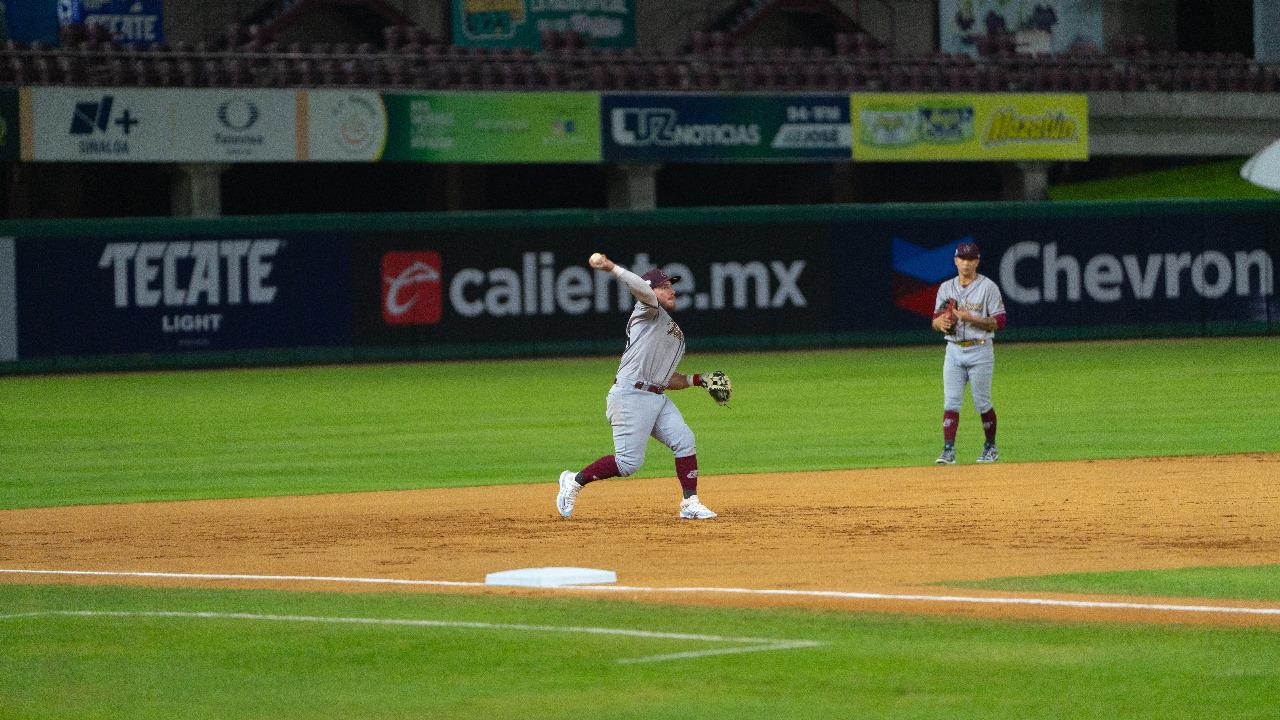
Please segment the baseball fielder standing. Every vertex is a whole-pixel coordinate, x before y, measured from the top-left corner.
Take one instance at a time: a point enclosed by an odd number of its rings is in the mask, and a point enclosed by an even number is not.
[[[684,492],[678,517],[698,520],[715,518],[717,514],[702,504],[697,494],[698,467],[693,433],[666,392],[696,386],[708,387],[708,380],[697,374],[687,375],[674,371],[686,351],[683,332],[669,314],[675,308],[675,291],[672,285],[679,277],[669,277],[660,269],[649,270],[642,277],[613,262],[601,253],[594,253],[589,260],[590,266],[598,270],[613,273],[637,300],[627,324],[627,342],[614,383],[607,395],[606,415],[613,429],[614,454],[602,456],[579,472],[565,471],[560,474],[556,508],[564,518],[571,517],[578,494],[585,485],[597,480],[633,474],[642,466],[650,434],[672,449],[675,456],[676,475]]]
[[[1005,327],[1006,317],[1000,290],[994,281],[977,273],[980,257],[979,247],[970,241],[957,245],[954,258],[958,276],[942,284],[938,290],[932,327],[945,335],[947,346],[943,370],[944,404],[943,424],[944,446],[936,464],[954,464],[956,457],[954,446],[965,384],[969,384],[975,407],[980,414],[985,435],[984,449],[976,462],[988,463],[997,461],[996,435],[997,419],[991,400],[994,359],[994,332]]]

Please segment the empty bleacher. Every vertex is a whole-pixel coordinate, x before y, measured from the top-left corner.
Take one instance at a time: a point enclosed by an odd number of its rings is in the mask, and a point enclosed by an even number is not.
[[[694,32],[682,50],[591,47],[575,32],[543,31],[542,49],[455,47],[412,26],[387,25],[380,43],[278,43],[258,26],[233,24],[216,41],[142,47],[118,47],[101,29],[67,28],[60,48],[7,41],[0,49],[0,84],[165,87],[355,87],[442,90],[732,91],[1075,92],[1274,92],[1280,89],[1280,67],[1261,64],[1239,54],[1176,52],[1150,49],[1140,37],[1131,38],[1111,53],[1084,50],[1058,54],[1020,54],[1010,40],[984,39],[977,55],[937,52],[923,56],[896,56],[865,33],[837,33],[832,47],[747,47],[736,45],[722,32]]]

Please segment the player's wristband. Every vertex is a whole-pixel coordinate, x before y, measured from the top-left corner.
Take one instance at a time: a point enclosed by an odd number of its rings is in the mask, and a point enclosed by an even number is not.
[[[701,386],[701,375],[696,373],[690,376],[690,382],[692,386]]]

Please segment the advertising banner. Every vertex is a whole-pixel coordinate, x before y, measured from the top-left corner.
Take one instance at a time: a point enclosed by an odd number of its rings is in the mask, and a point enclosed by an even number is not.
[[[474,92],[470,93],[392,94],[385,96],[389,129],[384,161],[512,163],[529,162],[601,162],[599,94],[572,92],[550,93]]]
[[[76,88],[39,87],[31,89],[32,114],[34,129],[29,160],[105,162],[292,161],[297,157],[297,91],[285,90]]]
[[[174,159],[174,144],[176,132],[176,109],[180,91],[114,88],[73,88],[37,87],[32,90],[33,114],[33,160],[105,162],[154,162]]]
[[[176,158],[185,161],[248,162],[291,162],[297,159],[297,91],[287,90],[208,89],[180,91],[176,108],[176,124],[181,130],[173,148]]]
[[[102,26],[108,30],[117,43],[126,44],[145,45],[164,41],[163,16],[163,0],[58,0],[58,14],[61,25],[77,23],[87,26]]]
[[[387,115],[382,96],[378,92],[357,90],[311,90],[300,93],[299,115],[306,118],[306,140],[299,145],[298,159],[335,162],[368,162],[380,159],[387,141]]]
[[[347,239],[322,235],[295,236],[266,235],[259,237],[208,238],[190,237],[139,240],[133,237],[103,238],[18,238],[16,255],[19,353],[21,359],[74,355],[335,346],[351,345],[350,271]]]
[[[574,31],[581,34],[587,46],[633,47],[635,43],[635,15],[634,0],[452,0],[452,41],[455,46],[521,47],[541,49],[541,31],[548,29],[561,32]]]
[[[771,161],[848,160],[851,146],[850,104],[848,95],[622,95],[604,94],[601,112],[604,129],[604,155],[606,160],[699,161]]]
[[[617,338],[619,352],[625,343],[625,322],[636,301],[612,274],[591,270],[585,263],[591,252],[601,250],[627,268],[641,274],[654,266],[678,277],[675,319],[690,338],[720,335],[764,335],[826,331],[832,321],[826,258],[831,244],[827,225],[612,227],[604,238],[599,228],[530,228],[361,236],[353,243],[353,280],[356,343],[371,346],[595,340]],[[784,246],[776,241],[783,233],[789,239]]]
[[[949,94],[861,93],[850,96],[853,131],[853,161],[986,161],[1009,160],[1088,160],[1088,120],[1087,95],[1070,94]]]
[[[17,330],[16,307],[15,246],[13,237],[0,237],[0,362],[17,360]]]
[[[890,222],[842,223],[835,226],[835,268],[848,268],[835,279],[837,330],[927,329],[939,284],[955,276],[954,249],[961,242],[976,242],[983,253],[977,272],[993,279],[1001,289],[1013,333],[1027,328],[1134,326],[1220,322],[1263,329],[1280,317],[1276,293],[1275,264],[1280,258],[1280,248],[1268,232],[1267,217],[1206,215],[1155,217],[905,220]],[[1220,232],[1224,221],[1230,222],[1231,233]]]
[[[1012,3],[1007,0],[939,0],[940,44],[943,51],[977,54],[977,46],[982,38],[999,34],[1011,35],[1020,53],[1063,53],[1080,46],[1100,49],[1105,48],[1103,34],[1103,4],[1094,0],[1037,0],[1034,4],[1023,1]]]

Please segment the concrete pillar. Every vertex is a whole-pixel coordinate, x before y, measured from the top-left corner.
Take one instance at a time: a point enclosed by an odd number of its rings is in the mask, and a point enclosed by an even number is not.
[[[33,183],[34,164],[15,162],[8,163],[7,195],[8,211],[8,217],[15,219],[32,217],[32,200],[30,188]]]
[[[487,166],[455,163],[447,166],[444,179],[445,209],[449,211],[459,211],[484,209],[488,204],[487,175]]]
[[[193,217],[210,218],[222,216],[221,195],[221,175],[228,168],[228,164],[208,163],[185,163],[176,166],[171,187],[171,198],[172,216],[177,217]]]
[[[1023,162],[1003,163],[1001,167],[1003,188],[1002,194],[1004,200],[1048,200],[1048,162],[1025,161]]]
[[[1272,63],[1280,63],[1280,0],[1253,0],[1254,56],[1259,62]]]
[[[841,204],[862,202],[865,198],[864,191],[870,170],[866,163],[860,164],[849,161],[832,163],[831,178],[832,193],[831,202]]]
[[[608,208],[613,209],[632,209],[643,210],[656,208],[656,174],[662,168],[661,163],[631,162],[610,164],[608,179]]]

